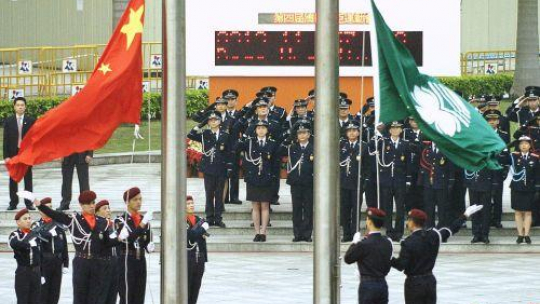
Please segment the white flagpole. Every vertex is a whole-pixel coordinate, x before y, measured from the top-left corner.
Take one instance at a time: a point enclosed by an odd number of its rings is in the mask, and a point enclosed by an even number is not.
[[[373,12],[373,8],[370,0],[366,0],[368,4],[369,24],[370,30],[371,54],[372,62],[372,72],[374,92],[375,110],[375,125],[376,127],[379,121],[380,109],[380,87],[379,68],[378,45],[374,16]]]

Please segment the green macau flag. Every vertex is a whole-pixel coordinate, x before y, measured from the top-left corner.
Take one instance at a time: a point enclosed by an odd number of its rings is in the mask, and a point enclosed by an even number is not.
[[[402,43],[398,41],[382,17],[373,0],[371,0],[373,11],[373,19],[375,23],[377,55],[378,55],[379,85],[374,89],[379,91],[378,107],[376,113],[380,122],[386,123],[412,116],[429,139],[435,142],[440,150],[455,164],[468,170],[477,171],[483,168],[496,169],[500,168],[496,159],[497,154],[505,148],[505,144],[477,110],[450,89],[446,87],[433,77],[422,74],[418,71],[415,61],[410,53]]]

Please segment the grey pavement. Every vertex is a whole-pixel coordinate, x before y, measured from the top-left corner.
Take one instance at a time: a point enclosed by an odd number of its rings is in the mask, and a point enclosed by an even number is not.
[[[245,303],[250,304],[312,304],[312,282],[313,278],[312,255],[308,253],[210,253],[198,304],[218,303],[227,304]],[[438,283],[438,304],[504,304],[513,303],[536,304],[540,303],[540,280],[538,280],[538,263],[540,255],[534,254],[527,255],[495,254],[441,254],[434,270]],[[15,295],[13,291],[15,264],[11,254],[0,253],[0,293],[4,304],[15,303]],[[341,303],[357,303],[357,285],[356,266],[343,264],[341,268],[342,287],[341,292]],[[146,303],[155,304],[159,303],[160,273],[159,275],[158,255],[152,254],[148,259],[149,264]],[[390,303],[404,303],[403,292],[404,275],[392,269],[387,279],[390,293]],[[72,303],[71,272],[64,277],[60,304]]]

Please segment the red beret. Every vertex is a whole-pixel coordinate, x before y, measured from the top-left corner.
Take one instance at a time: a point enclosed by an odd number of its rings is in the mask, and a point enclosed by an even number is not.
[[[193,197],[190,195],[188,195],[186,199],[186,201],[191,201],[189,200],[193,201]]]
[[[42,204],[49,204],[53,201],[52,200],[50,197],[46,197],[44,198],[39,202]]]
[[[413,209],[409,211],[408,216],[410,218],[416,219],[425,222],[427,219],[427,215],[424,211],[417,209]]]
[[[79,199],[78,199],[80,204],[89,204],[96,200],[96,193],[90,190],[85,190],[79,195]]]
[[[382,220],[384,220],[386,216],[386,214],[383,210],[376,208],[368,208],[367,212],[367,216],[370,218]]]
[[[140,190],[138,187],[134,187],[127,190],[125,191],[123,195],[123,198],[126,203],[131,199],[142,192]]]
[[[14,218],[15,220],[19,220],[21,217],[29,212],[27,208],[24,208],[17,212]]]
[[[102,207],[106,205],[110,205],[109,201],[107,200],[102,200],[98,202],[95,206],[95,211],[97,211]]]

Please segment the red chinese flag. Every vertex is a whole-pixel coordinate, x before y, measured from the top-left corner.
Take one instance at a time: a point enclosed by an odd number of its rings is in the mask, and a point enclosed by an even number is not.
[[[22,141],[18,154],[9,161],[6,166],[12,179],[18,182],[23,178],[29,166],[40,164],[46,162],[78,152],[98,149],[105,145],[116,128],[122,123],[139,123],[142,103],[142,61],[141,46],[144,17],[144,0],[131,0],[92,74],[84,88],[77,94],[40,117],[28,132]]]

